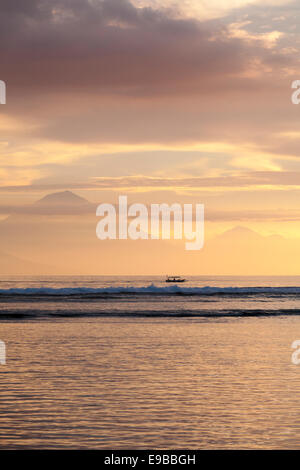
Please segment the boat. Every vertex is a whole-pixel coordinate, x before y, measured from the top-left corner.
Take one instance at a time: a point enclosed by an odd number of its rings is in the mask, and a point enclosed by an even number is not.
[[[184,282],[187,280],[185,279],[180,276],[167,276],[166,281],[164,282],[175,283]]]

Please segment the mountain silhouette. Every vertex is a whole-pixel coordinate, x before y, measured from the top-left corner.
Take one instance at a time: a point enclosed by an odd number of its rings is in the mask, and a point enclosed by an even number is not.
[[[236,226],[222,233],[215,237],[214,241],[227,241],[232,242],[233,240],[239,242],[263,242],[269,239],[270,240],[285,241],[284,237],[279,235],[275,235],[263,236],[253,230],[246,227],[240,226]]]
[[[13,214],[0,222],[0,244],[2,252],[11,254],[10,261],[5,255],[0,256],[0,273],[24,272],[29,274],[34,273],[44,273],[47,266],[55,266],[55,274],[158,274],[173,271],[181,274],[234,275],[300,274],[300,240],[288,240],[280,236],[263,236],[251,229],[241,226],[234,227],[205,242],[202,251],[185,251],[185,240],[110,240],[100,241],[96,236],[96,227],[99,220],[96,216],[96,205],[70,191],[64,191],[49,194],[30,206],[26,206],[24,213]],[[49,267],[49,273],[53,274],[53,269]]]
[[[68,190],[65,191],[49,194],[44,197],[36,202],[35,204],[54,205],[70,205],[68,204],[75,205],[80,205],[84,204],[84,205],[88,204],[89,206],[90,202]]]
[[[245,240],[250,240],[252,239],[259,240],[264,237],[259,234],[253,230],[242,226],[236,226],[220,234],[216,237],[215,238],[216,241],[223,241],[235,239],[240,241]]]

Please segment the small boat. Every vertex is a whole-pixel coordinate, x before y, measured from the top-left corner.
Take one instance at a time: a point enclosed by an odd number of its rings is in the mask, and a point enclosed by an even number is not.
[[[167,276],[166,281],[164,282],[175,283],[184,282],[187,280],[185,279],[180,277],[182,276]]]

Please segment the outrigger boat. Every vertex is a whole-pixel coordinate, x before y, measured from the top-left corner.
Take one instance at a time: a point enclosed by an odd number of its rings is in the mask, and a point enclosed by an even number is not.
[[[164,282],[175,283],[184,282],[187,280],[185,279],[180,277],[182,276],[167,276],[166,281]]]

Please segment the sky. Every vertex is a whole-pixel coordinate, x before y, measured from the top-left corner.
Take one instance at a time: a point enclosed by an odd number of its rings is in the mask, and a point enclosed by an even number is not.
[[[291,103],[291,82],[300,78],[300,5],[298,1],[271,0],[266,2],[239,0],[131,0],[2,0],[0,6],[0,78],[7,84],[7,105],[0,105],[0,219],[5,220],[10,214],[26,212],[24,207],[53,192],[70,190],[94,204],[117,201],[118,194],[127,194],[130,201],[149,204],[159,202],[204,203],[206,235],[208,240],[238,225],[249,228],[264,236],[277,234],[289,240],[300,238],[300,175],[299,154],[300,132],[300,107]]]

